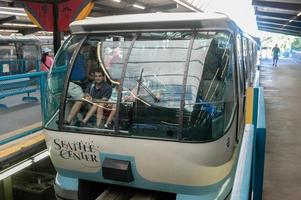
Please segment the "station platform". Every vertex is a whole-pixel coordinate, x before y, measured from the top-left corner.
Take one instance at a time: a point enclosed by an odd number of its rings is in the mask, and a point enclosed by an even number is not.
[[[260,85],[264,87],[264,91],[266,110],[266,116],[267,128],[266,143],[265,162],[264,177],[263,200],[289,199],[291,200],[300,199],[301,195],[300,184],[301,186],[301,175],[300,171],[301,167],[301,158],[300,154],[301,150],[301,108],[300,104],[301,94],[301,63],[291,59],[280,59],[278,66],[274,68],[271,60],[265,61],[262,63],[261,70]]]

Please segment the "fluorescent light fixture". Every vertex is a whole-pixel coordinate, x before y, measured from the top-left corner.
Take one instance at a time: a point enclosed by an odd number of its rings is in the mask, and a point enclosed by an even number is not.
[[[11,23],[3,23],[2,25],[10,26],[21,27],[38,27],[36,25],[32,24],[25,24]]]
[[[8,10],[17,11],[23,11],[24,13],[24,8],[16,8],[4,7],[0,7],[0,9]]]
[[[173,1],[183,6],[184,7],[185,7],[191,10],[196,12],[200,12],[200,11],[194,8],[190,5],[187,3],[180,0],[175,0]]]
[[[0,32],[6,32],[11,33],[15,33],[20,32],[18,30],[14,30],[4,29],[0,29]]]
[[[143,9],[145,9],[145,6],[140,5],[136,4],[131,5],[136,8]]]
[[[122,1],[120,0],[112,0],[112,1],[120,3]]]
[[[301,12],[300,12],[296,15],[299,16],[301,15]]]
[[[7,169],[4,170],[0,172],[0,181],[16,173],[37,162],[49,156],[49,153],[47,149],[27,159],[12,166]]]
[[[27,16],[27,14],[23,13],[10,12],[6,11],[0,11],[0,14],[12,15],[19,16]]]
[[[293,22],[292,18],[290,21],[289,19],[289,23]]]

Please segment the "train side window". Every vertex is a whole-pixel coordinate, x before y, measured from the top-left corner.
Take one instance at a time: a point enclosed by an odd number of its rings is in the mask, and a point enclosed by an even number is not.
[[[17,58],[16,47],[14,43],[6,43],[8,44],[4,44],[0,45],[0,75],[9,75],[18,73],[17,65],[18,67]]]
[[[241,40],[241,36],[239,35],[237,35],[236,42],[237,58],[238,68],[239,72],[238,77],[239,75],[239,81],[240,93],[241,95],[245,94],[245,71],[243,61],[242,47]]]
[[[195,103],[190,114],[185,114],[185,116],[189,116],[184,124],[188,124],[184,128],[184,139],[187,140],[200,141],[216,139],[224,134],[224,133],[228,127],[231,120],[234,109],[234,89],[233,72],[234,68],[233,57],[233,40],[230,34],[222,33],[218,33],[213,39],[207,40],[207,47],[208,51],[204,62],[204,68],[201,80],[199,85],[197,85],[198,91],[197,91]],[[192,82],[192,78],[188,75],[188,82]],[[192,53],[192,57],[191,61],[195,60]],[[197,46],[198,40],[193,44]],[[186,111],[188,111],[189,106],[186,106]],[[190,65],[190,67],[194,65]]]

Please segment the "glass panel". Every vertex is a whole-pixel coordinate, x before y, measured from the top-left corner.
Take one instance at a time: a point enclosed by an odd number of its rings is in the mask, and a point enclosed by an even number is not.
[[[39,60],[40,56],[39,47],[35,45],[23,45],[22,47],[23,53],[23,57],[25,65],[25,72],[33,71],[34,70],[39,71],[40,69],[39,64]]]
[[[234,68],[232,47],[233,49],[233,42],[230,35],[222,32],[216,33],[212,33],[198,33],[193,45],[187,80],[185,103],[183,139],[193,141],[203,141],[215,139],[223,135],[231,117],[234,109],[233,70]],[[202,78],[200,82],[200,77]]]
[[[18,63],[17,59],[16,48],[14,43],[10,43],[8,44],[1,44],[0,47],[0,75],[6,75],[17,74],[18,72]]]
[[[239,83],[240,89],[240,93],[243,94],[245,93],[245,73],[244,73],[245,71],[243,62],[242,53],[242,48],[241,39],[240,35],[237,35],[236,40],[237,57],[238,62],[237,60],[237,62],[239,71],[239,79],[240,79]]]
[[[15,46],[12,42],[11,44],[3,45],[3,43],[0,47],[0,59],[3,60],[10,60],[17,59],[16,50]]]
[[[121,78],[122,69],[131,43],[131,39],[130,41],[124,41],[125,38],[122,36],[110,36],[106,37],[105,41],[101,43],[101,60],[106,72],[107,72],[109,77],[114,80],[120,80]]]
[[[121,118],[120,129],[128,130],[131,135],[135,136],[154,137],[176,139],[179,119],[179,112],[183,78],[185,65],[191,33],[173,32],[157,32],[155,33],[142,33],[135,43],[130,56],[129,61],[124,79],[123,88],[124,100],[121,104],[120,117]],[[130,123],[126,126],[122,123],[124,118],[128,118]]]
[[[47,92],[46,101],[45,106],[46,104],[46,110],[45,114],[44,119],[46,119],[46,128],[56,129],[58,128],[57,124],[58,116],[58,111],[63,90],[64,85],[64,81],[66,74],[68,65],[73,54],[73,53],[83,36],[72,36],[65,42],[58,52],[55,58],[54,64],[50,72],[47,84]]]
[[[117,98],[117,92],[119,88],[119,83],[121,76],[121,72],[124,65],[124,60],[130,45],[133,38],[131,33],[130,35],[121,33],[119,36],[102,35],[98,36],[90,36],[82,46],[76,58],[70,77],[67,98],[65,102],[65,127],[79,130],[98,131],[105,128],[109,131],[113,132],[113,122],[115,117]]]
[[[250,69],[248,59],[247,39],[243,37],[243,60],[245,72],[245,74],[246,88],[248,88],[250,83],[250,79],[249,75]]]

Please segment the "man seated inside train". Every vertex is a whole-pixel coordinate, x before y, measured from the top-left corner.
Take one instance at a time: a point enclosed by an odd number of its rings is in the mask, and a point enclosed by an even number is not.
[[[94,82],[89,84],[86,89],[84,94],[82,96],[82,100],[84,101],[76,101],[73,106],[67,118],[64,123],[68,125],[70,124],[82,107],[85,101],[89,102],[92,106],[84,118],[81,122],[81,125],[84,126],[95,112],[97,112],[96,119],[96,126],[99,127],[102,121],[103,115],[103,113],[104,103],[100,102],[101,101],[107,101],[110,97],[112,93],[112,88],[105,80],[103,71],[97,70],[94,72]],[[70,89],[70,83],[72,87],[72,82],[70,82],[68,90],[68,94]],[[97,108],[102,108],[100,109]]]
[[[110,98],[112,94],[112,89],[110,85],[105,81],[104,74],[102,71],[98,70],[94,72],[94,83],[91,83],[87,88],[85,92],[85,96],[84,99],[88,101],[88,102],[92,104],[92,106],[82,121],[82,125],[85,125],[92,116],[96,111],[96,127],[98,127],[102,126],[103,113],[104,109],[108,109],[104,106],[107,104],[102,101],[108,101]]]

